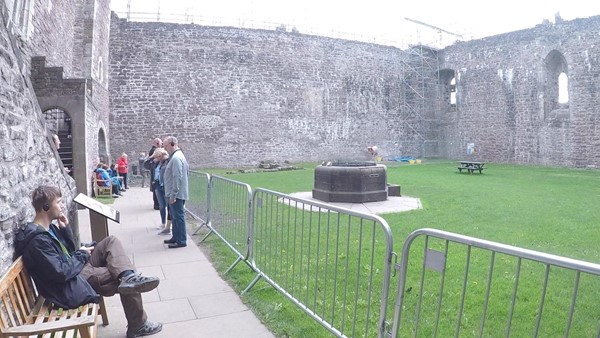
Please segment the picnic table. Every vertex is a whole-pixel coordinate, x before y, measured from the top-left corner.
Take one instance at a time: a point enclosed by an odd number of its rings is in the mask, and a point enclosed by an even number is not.
[[[484,167],[485,163],[484,162],[464,161],[458,161],[459,165],[457,168],[461,174],[463,169],[464,170],[468,171],[467,172],[471,174],[475,171],[477,171],[481,174],[484,169],[487,169],[485,168]]]

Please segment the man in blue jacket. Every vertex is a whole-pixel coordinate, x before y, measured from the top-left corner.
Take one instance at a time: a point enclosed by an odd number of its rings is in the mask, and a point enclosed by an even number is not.
[[[17,255],[22,255],[26,267],[33,279],[40,294],[53,303],[62,308],[71,309],[87,303],[99,303],[99,295],[111,296],[118,292],[121,296],[121,300],[128,323],[127,337],[136,337],[154,334],[161,331],[162,324],[149,321],[143,307],[141,293],[151,291],[159,285],[158,277],[146,277],[136,272],[119,239],[113,236],[105,238],[93,247],[83,246],[77,249],[68,221],[63,212],[64,207],[60,189],[50,186],[40,186],[32,193],[32,204],[36,213],[34,220],[19,229],[15,237]],[[58,224],[54,224],[55,219]]]

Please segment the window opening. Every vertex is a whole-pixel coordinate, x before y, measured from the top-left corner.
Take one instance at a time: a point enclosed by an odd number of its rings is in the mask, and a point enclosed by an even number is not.
[[[558,76],[558,103],[564,104],[569,102],[568,85],[568,79],[567,75],[563,72]]]
[[[456,105],[456,77],[452,78],[452,79],[450,83],[450,103],[452,107],[455,107]]]

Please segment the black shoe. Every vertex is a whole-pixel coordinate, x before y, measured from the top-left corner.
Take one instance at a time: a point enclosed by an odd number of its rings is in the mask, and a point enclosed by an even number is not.
[[[187,245],[188,244],[172,243],[174,244],[170,244],[169,243],[168,248],[177,248],[186,247]]]
[[[160,207],[158,206],[154,206],[154,210],[160,210]]]
[[[146,320],[144,324],[138,328],[128,328],[127,332],[126,334],[127,338],[134,338],[136,337],[152,335],[161,331],[162,329],[162,324],[157,322],[152,322],[148,320]]]
[[[166,244],[173,244],[177,243],[175,239],[171,238],[172,239],[168,239],[163,241],[165,245]]]
[[[146,292],[150,291],[154,289],[159,285],[160,281],[158,277],[149,277],[143,276],[139,273],[136,272],[122,279],[118,287],[118,292],[121,294],[129,294]]]

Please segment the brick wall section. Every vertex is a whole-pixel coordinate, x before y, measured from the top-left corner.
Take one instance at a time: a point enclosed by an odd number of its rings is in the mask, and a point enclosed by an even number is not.
[[[581,167],[600,167],[600,99],[599,94],[600,80],[600,16],[591,18],[541,25],[529,29],[453,45],[444,50],[441,67],[456,70],[458,110],[443,112],[444,132],[450,144],[448,157],[465,157],[466,142],[475,142],[477,151],[474,157],[488,161],[565,165]],[[552,110],[547,102],[550,98],[546,58],[553,49],[564,55],[568,69],[569,85],[569,103],[567,107]]]
[[[400,49],[356,42],[281,32],[156,23],[125,22],[113,16],[110,42],[111,152],[114,158],[124,151],[132,155],[149,150],[153,137],[176,134],[192,166],[237,166],[253,164],[265,159],[300,161],[366,158],[366,146],[377,143],[381,149],[392,148],[395,141],[412,131],[396,122],[401,108],[401,80]]]

